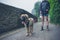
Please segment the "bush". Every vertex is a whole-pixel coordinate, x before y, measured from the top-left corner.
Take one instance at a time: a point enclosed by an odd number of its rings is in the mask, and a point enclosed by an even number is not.
[[[50,13],[49,11],[50,15],[50,20],[51,22],[56,24],[60,24],[60,4],[58,0],[49,0],[50,4]]]

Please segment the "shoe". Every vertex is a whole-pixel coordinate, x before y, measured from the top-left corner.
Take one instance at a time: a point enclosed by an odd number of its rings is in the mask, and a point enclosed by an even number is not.
[[[42,25],[41,30],[42,32],[44,30]]]
[[[49,27],[47,25],[47,31],[49,31]]]

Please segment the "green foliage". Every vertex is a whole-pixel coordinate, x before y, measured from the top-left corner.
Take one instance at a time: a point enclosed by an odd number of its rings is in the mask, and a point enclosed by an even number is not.
[[[40,7],[39,9],[40,5],[40,2],[38,2],[40,1],[36,2],[34,8],[36,12],[36,16],[39,17],[40,13],[39,14]]]
[[[59,19],[60,15],[60,5],[58,1],[59,0],[49,0],[50,4],[50,13],[49,11],[50,15],[50,18],[51,22],[56,24],[60,24],[60,17]]]

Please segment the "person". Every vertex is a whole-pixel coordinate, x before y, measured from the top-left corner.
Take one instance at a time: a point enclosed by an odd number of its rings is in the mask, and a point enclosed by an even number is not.
[[[22,24],[24,24],[25,28],[26,26],[27,32],[26,36],[29,36],[29,22],[28,18],[29,18],[27,14],[22,14],[21,16]]]
[[[42,16],[41,20],[42,18],[42,22],[41,31],[45,29],[43,29],[44,23],[44,16],[46,18],[47,30],[49,30],[49,26],[48,28],[49,24],[48,17],[49,12],[48,14],[50,7],[50,5],[48,1],[47,0],[43,0],[40,5],[40,13]]]
[[[29,25],[30,33],[30,37],[33,33],[33,29],[34,19],[33,18],[29,18]]]

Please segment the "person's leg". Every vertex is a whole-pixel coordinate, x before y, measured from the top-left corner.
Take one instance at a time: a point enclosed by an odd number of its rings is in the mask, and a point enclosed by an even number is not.
[[[41,32],[43,30],[44,22],[44,17],[43,15],[41,19],[42,21]]]
[[[50,29],[48,28],[49,24],[48,16],[46,16],[46,21],[47,29]]]

